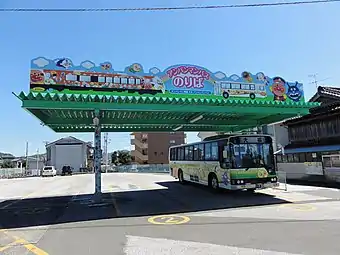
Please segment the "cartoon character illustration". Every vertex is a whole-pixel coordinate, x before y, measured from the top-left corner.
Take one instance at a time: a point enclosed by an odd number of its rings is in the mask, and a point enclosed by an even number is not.
[[[226,185],[230,184],[230,180],[228,172],[224,172],[222,176],[223,183]]]
[[[163,82],[161,78],[160,80],[160,78],[156,76],[157,77],[153,77],[151,83],[152,84],[154,89],[157,90],[161,90],[163,94],[164,92],[165,94],[165,87]]]
[[[61,67],[67,69],[72,66],[72,64],[70,60],[65,58],[63,58],[56,61],[56,66]]]
[[[112,66],[111,65],[110,63],[103,63],[100,65],[103,70],[110,70]]]
[[[258,170],[257,176],[260,178],[264,178],[268,177],[268,173],[265,169],[262,169]]]
[[[35,84],[44,84],[44,73],[42,71],[36,70],[31,70],[30,77],[31,82]]]
[[[52,78],[52,73],[46,73],[45,75],[45,79],[44,83],[47,84],[56,84],[55,80]]]
[[[142,68],[140,64],[134,63],[136,64],[131,65],[129,69],[130,72],[134,73],[141,72]]]
[[[301,99],[302,95],[302,91],[298,88],[298,82],[297,82],[293,85],[289,85],[291,84],[287,83],[288,87],[287,94],[288,98],[289,98],[295,102],[297,102]]]
[[[286,93],[286,89],[285,85],[286,83],[284,79],[280,77],[274,77],[273,79],[273,83],[270,89],[274,96],[274,101],[285,101],[287,97]]]
[[[267,78],[263,72],[259,72],[257,75],[257,80],[258,80],[263,83],[267,86],[269,83],[268,79]]]
[[[250,73],[246,71],[244,71],[243,73],[242,71],[242,76],[245,80],[247,82],[251,83],[253,80]]]

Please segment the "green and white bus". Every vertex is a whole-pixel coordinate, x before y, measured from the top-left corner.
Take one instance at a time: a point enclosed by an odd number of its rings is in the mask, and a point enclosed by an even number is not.
[[[170,171],[171,175],[180,181],[180,183],[191,182],[197,183],[208,186],[212,189],[216,190],[220,188],[231,190],[246,190],[251,191],[278,186],[275,162],[271,135],[250,135],[230,134],[225,135],[210,137],[201,142],[170,147],[169,151]]]

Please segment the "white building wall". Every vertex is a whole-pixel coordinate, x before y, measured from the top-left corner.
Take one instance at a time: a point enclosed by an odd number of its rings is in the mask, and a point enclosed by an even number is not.
[[[273,140],[274,146],[274,151],[278,151],[280,149],[278,145],[280,144],[283,147],[287,145],[288,145],[289,141],[288,134],[288,129],[284,126],[279,123],[271,125],[269,125],[267,127],[267,133],[272,136],[273,136],[274,142]]]
[[[28,162],[28,170],[33,170],[37,169],[37,161],[33,159],[29,159]],[[38,169],[41,170],[42,170],[42,169],[44,166],[44,162],[42,161],[38,161]]]
[[[55,167],[60,174],[64,165],[69,165],[74,168],[74,172],[78,172],[81,167],[87,167],[87,143],[72,137],[67,137],[59,140],[53,143],[49,144],[47,150],[49,147],[50,151],[50,160],[46,163]]]
[[[61,172],[62,168],[64,165],[68,165],[74,168],[74,172],[79,172],[79,169],[86,166],[86,145],[84,144],[71,144],[69,145],[55,145],[55,159],[54,157],[55,163],[54,167],[55,166],[58,172]]]

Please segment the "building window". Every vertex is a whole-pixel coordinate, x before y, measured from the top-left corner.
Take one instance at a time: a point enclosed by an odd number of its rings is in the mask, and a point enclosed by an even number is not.
[[[174,140],[170,140],[170,144],[175,144],[177,142]]]

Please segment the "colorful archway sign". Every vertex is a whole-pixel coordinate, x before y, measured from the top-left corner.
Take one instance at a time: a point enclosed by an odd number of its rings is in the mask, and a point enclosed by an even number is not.
[[[190,221],[190,218],[186,216],[174,215],[161,215],[157,216],[154,216],[149,218],[148,221],[149,223],[159,225],[177,225],[186,223]]]
[[[214,72],[204,67],[190,64],[176,64],[163,69],[156,67],[151,68],[147,72],[140,63],[134,63],[120,70],[114,69],[111,63],[106,61],[97,65],[93,62],[88,60],[84,61],[79,64],[74,64],[72,60],[64,57],[55,59],[51,59],[43,57],[38,57],[31,60],[30,81],[30,90],[33,92],[71,93],[94,94],[112,94],[126,96],[131,96],[135,94],[144,94],[150,96],[154,95],[174,98],[188,97],[198,98],[250,100],[261,101],[298,102],[305,102],[304,95],[303,84],[297,81],[288,81],[280,76],[269,77],[262,72],[252,73],[245,71],[238,74],[228,74],[223,71]]]

